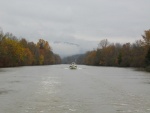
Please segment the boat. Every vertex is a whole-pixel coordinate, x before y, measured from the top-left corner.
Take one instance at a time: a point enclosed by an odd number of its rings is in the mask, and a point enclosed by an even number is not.
[[[75,62],[72,62],[70,66],[68,67],[71,69],[77,69],[77,64],[76,66]]]

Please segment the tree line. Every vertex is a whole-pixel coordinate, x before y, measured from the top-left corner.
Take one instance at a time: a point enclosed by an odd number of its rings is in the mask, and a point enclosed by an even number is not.
[[[63,63],[71,63],[71,61],[76,61],[76,63],[81,64],[99,66],[109,66],[130,67],[143,67],[150,70],[150,30],[146,30],[142,36],[142,39],[138,40],[131,44],[132,43],[126,43],[122,44],[118,43],[111,43],[106,39],[101,40],[99,44],[98,45],[97,49],[90,51],[86,52],[85,54],[68,57],[63,59]],[[34,42],[29,42],[24,38],[19,39],[11,33],[3,33],[3,31],[0,31],[0,67],[22,66],[31,65],[44,65],[55,64],[59,64],[61,63],[61,59],[59,55],[53,53],[52,49],[48,42],[42,39],[38,39],[40,40],[35,44]]]
[[[142,36],[142,39],[138,40],[131,44],[132,43],[126,43],[122,44],[118,43],[111,43],[106,39],[101,40],[99,44],[98,45],[97,49],[90,51],[86,52],[86,53],[81,55],[76,58],[76,63],[81,64],[99,66],[110,66],[127,67],[143,67],[149,70],[150,70],[150,30],[146,30]],[[69,57],[66,58],[62,61],[66,63],[67,59],[69,59],[69,63],[74,60],[75,56],[72,56],[72,59]]]
[[[0,67],[8,67],[19,66],[36,65],[42,65],[57,64],[61,63],[61,59],[59,55],[53,53],[52,49],[47,41],[43,40],[44,39],[39,39],[39,40],[36,44],[33,42],[29,42],[24,38],[19,39],[11,33],[3,33],[3,31],[0,31]]]
[[[142,39],[140,40],[138,40],[131,44],[132,43],[128,43],[122,44],[118,43],[114,44],[115,43],[109,43],[109,41],[107,39],[101,40],[99,44],[98,43],[98,48],[95,50],[87,52],[83,60],[84,60],[84,64],[88,65],[92,65],[109,66],[113,66],[130,67],[145,67],[149,68],[150,66],[150,30],[146,30],[142,36]]]

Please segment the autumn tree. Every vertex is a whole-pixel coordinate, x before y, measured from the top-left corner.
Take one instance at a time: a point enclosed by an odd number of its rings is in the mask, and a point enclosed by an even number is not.
[[[28,43],[26,39],[24,38],[23,38],[19,41],[20,43],[24,48],[28,48]]]
[[[38,45],[39,49],[43,49],[51,51],[51,48],[48,42],[42,39],[39,39],[38,43],[37,41],[37,47]]]
[[[105,51],[109,43],[107,39],[104,39],[100,41],[98,45],[96,57],[96,61],[97,63],[95,64],[100,65],[105,65],[105,55],[106,57]],[[99,61],[98,62],[98,60],[99,60]]]
[[[44,39],[39,39],[39,41],[36,45],[34,42],[29,42],[24,38],[23,38],[20,40],[15,36],[11,33],[6,33],[4,34],[1,30],[0,33],[0,67],[16,66],[25,65],[39,65],[51,64],[60,63],[60,59],[59,55],[54,55],[50,46],[48,42],[43,40]]]
[[[102,39],[98,45],[98,48],[106,48],[109,44],[108,40],[107,39],[103,39],[103,41]]]
[[[143,39],[143,43],[147,50],[147,52],[145,58],[145,62],[148,67],[150,64],[150,29],[148,30],[146,30],[144,35],[142,35]]]
[[[20,43],[15,40],[11,40],[10,38],[4,38],[2,42],[1,43],[2,50],[1,48],[0,52],[1,56],[0,54],[1,59],[0,57],[2,64],[2,66],[16,66],[20,65],[21,62],[23,62],[24,53],[24,49],[20,44]]]
[[[54,54],[55,64],[60,64],[61,63],[61,59],[59,55],[58,54]]]
[[[102,55],[102,49],[97,49],[95,59],[95,65],[98,65],[96,66],[101,65]]]
[[[117,63],[119,67],[122,61],[122,53],[120,51],[117,57]]]
[[[146,34],[142,35],[143,39],[143,42],[144,46],[149,47],[150,47],[150,28],[148,31],[147,29],[144,33]]]
[[[146,66],[150,66],[150,48],[149,48],[145,57],[145,60]]]
[[[144,61],[145,59],[146,51],[144,47],[142,45],[142,41],[140,40],[136,40],[138,41],[134,41],[136,42],[132,44],[131,47],[131,55],[130,53],[131,57],[130,66],[135,67],[144,67],[145,63]]]
[[[131,44],[130,43],[127,43],[123,44],[121,51],[122,59],[121,66],[125,67],[129,67],[131,62]]]
[[[40,59],[41,61],[41,56],[44,56],[42,57],[43,63],[44,64],[54,64],[55,62],[55,58],[51,48],[48,42],[42,39],[39,39],[38,43],[37,41],[37,47],[39,48],[40,54]]]
[[[117,61],[118,51],[116,51],[116,48],[114,44],[110,44],[109,46],[104,49],[105,57],[105,65],[110,66],[116,65]]]
[[[90,51],[86,53],[85,62],[87,65],[94,65],[95,63],[96,51]]]

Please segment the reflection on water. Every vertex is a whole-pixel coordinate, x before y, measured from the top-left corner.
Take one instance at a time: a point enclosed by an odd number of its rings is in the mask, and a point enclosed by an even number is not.
[[[121,68],[101,67],[97,67],[85,66],[81,65],[77,70],[72,70],[68,69],[68,65],[56,65],[52,66],[39,66],[31,67],[13,68],[9,68],[1,69],[5,71],[0,71],[0,113],[93,113],[149,113],[150,111],[150,95],[150,78],[149,73],[135,71],[129,68]]]

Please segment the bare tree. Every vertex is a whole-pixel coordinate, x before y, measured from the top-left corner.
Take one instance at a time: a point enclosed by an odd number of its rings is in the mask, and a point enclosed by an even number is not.
[[[106,48],[107,47],[109,43],[107,39],[103,39],[103,41],[102,39],[98,45],[98,48]]]
[[[143,42],[145,46],[150,47],[150,30],[146,30],[144,35],[142,35],[142,36],[144,40]]]

